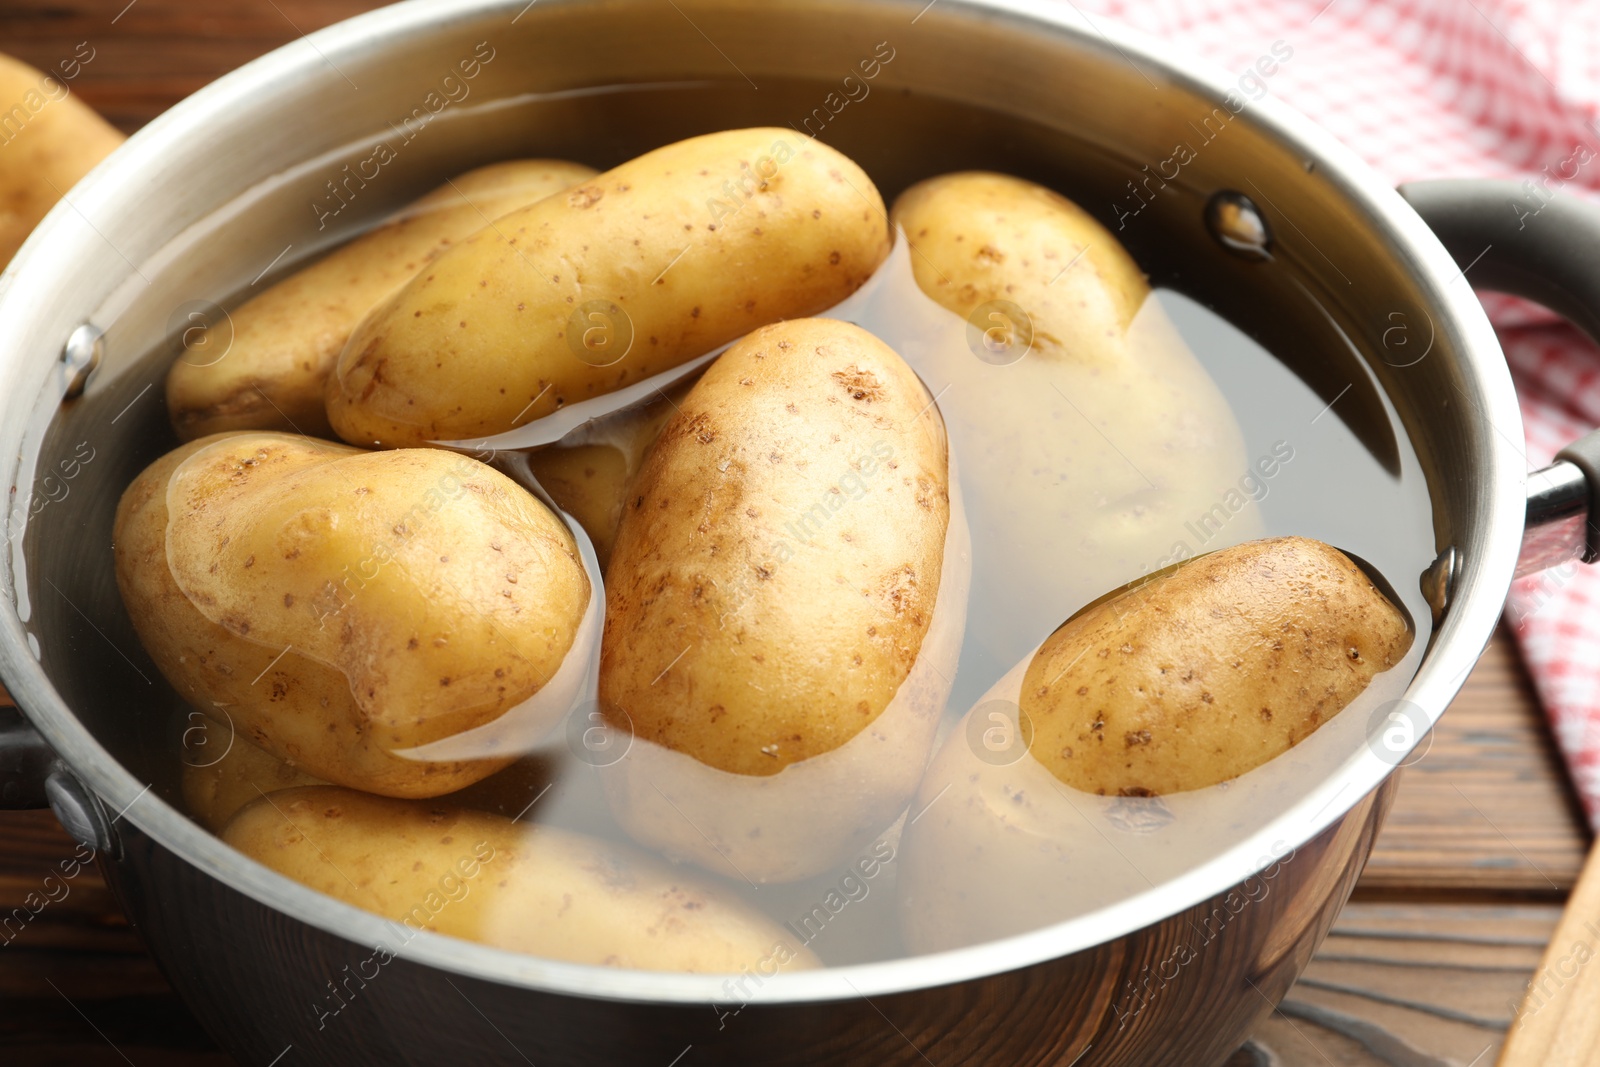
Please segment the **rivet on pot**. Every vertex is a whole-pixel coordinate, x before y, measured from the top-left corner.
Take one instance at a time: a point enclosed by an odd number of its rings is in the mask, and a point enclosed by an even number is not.
[[[1211,196],[1205,205],[1204,214],[1206,226],[1216,240],[1230,251],[1244,258],[1263,260],[1270,259],[1270,250],[1273,240],[1271,230],[1264,216],[1250,198],[1234,190],[1221,190]]]
[[[85,323],[79,326],[72,332],[63,348],[61,359],[65,369],[64,399],[73,399],[82,394],[90,377],[100,364],[103,353],[103,331],[94,325]]]
[[[58,769],[46,779],[45,790],[50,808],[68,835],[81,844],[114,859],[119,857],[116,838],[109,818],[101,801],[72,774],[64,769]]]
[[[1434,625],[1438,625],[1441,621],[1448,604],[1457,562],[1457,551],[1452,545],[1446,548],[1420,576],[1420,588],[1431,610]]]

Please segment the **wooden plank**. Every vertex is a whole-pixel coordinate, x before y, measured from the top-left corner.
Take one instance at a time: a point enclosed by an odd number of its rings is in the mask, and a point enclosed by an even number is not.
[[[201,4],[188,0],[52,0],[8,0],[0,14],[0,49],[44,70],[54,69],[59,61],[73,56],[80,43],[87,42],[94,56],[71,86],[82,99],[125,132],[132,132],[181,99],[242,64],[310,32],[381,5],[371,0],[234,0]]]
[[[1507,1026],[1561,913],[1557,905],[1517,904],[1490,906],[1440,904],[1356,904],[1348,906],[1323,948],[1279,1010],[1258,1031],[1251,1045],[1234,1057],[1228,1067],[1488,1067],[1493,1064]]]
[[[1358,899],[1409,897],[1464,899],[1518,898],[1563,899],[1574,883],[1588,850],[1588,831],[1511,638],[1504,630],[1496,634],[1459,696],[1442,717],[1427,755],[1405,771],[1397,799],[1358,889]]]
[[[1600,976],[1600,968],[1588,966],[1600,952],[1600,850],[1589,860],[1547,949],[1525,1000],[1514,1016],[1515,1022],[1499,1061],[1499,1067],[1600,1067]]]

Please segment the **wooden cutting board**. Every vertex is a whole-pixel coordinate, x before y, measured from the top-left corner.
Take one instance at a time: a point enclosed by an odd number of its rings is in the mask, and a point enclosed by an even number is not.
[[[1233,1064],[1286,1067],[1490,1067],[1527,982],[1541,958],[1583,861],[1588,837],[1509,638],[1498,635],[1433,739],[1429,754],[1406,772],[1397,803],[1352,903],[1304,978]],[[167,986],[93,869],[86,870],[8,942],[0,934],[0,1063],[121,1066],[229,1065]],[[121,128],[130,133],[184,96],[257,55],[377,4],[352,0],[0,0],[0,49],[41,67],[51,67],[87,41],[95,53],[72,88]],[[0,916],[21,905],[75,849],[47,813],[0,813]]]

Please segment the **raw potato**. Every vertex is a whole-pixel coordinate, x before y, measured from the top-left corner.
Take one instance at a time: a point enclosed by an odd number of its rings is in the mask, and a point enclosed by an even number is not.
[[[601,698],[627,710],[638,736],[684,752],[713,767],[739,774],[765,776],[838,747],[859,733],[886,707],[918,656],[937,599],[949,513],[947,452],[938,413],[919,380],[891,349],[858,327],[831,319],[790,321],[759,330],[720,357],[685,399],[650,451],[621,524],[612,562],[600,673]]]
[[[1065,618],[1105,590],[1176,561],[1257,536],[1261,533],[1256,503],[1238,489],[1242,478],[1254,476],[1230,407],[1149,293],[1145,278],[1114,236],[1072,202],[1037,185],[998,174],[958,173],[923,181],[900,196],[891,215],[915,251],[907,257],[921,292],[970,323],[953,319],[917,366],[940,400],[953,446],[969,476],[976,561],[971,630],[1001,670],[1025,656]],[[1019,352],[990,353],[980,340],[1002,341],[1014,312],[985,304],[1003,300],[1023,310],[1032,329],[1032,347],[1014,363],[995,363]]]
[[[323,781],[283,761],[236,733],[229,723],[192,711],[183,736],[184,762],[180,785],[186,809],[207,829],[218,833],[238,810],[268,793],[299,786],[324,785]]]
[[[576,698],[599,614],[571,534],[548,509],[502,475],[466,457],[431,449],[367,454],[341,445],[271,432],[212,436],[181,447],[144,471],[122,496],[114,531],[118,583],[131,618],[148,652],[179,693],[200,710],[224,709],[245,737],[316,778],[388,795],[426,797],[452,792],[499,770],[560,721]],[[434,756],[439,746],[451,746],[448,758]]]
[[[1413,640],[1407,619],[1346,556],[1326,544],[1297,536],[1251,542],[1203,556],[1075,617],[1046,640],[1025,672],[1021,708],[1032,735],[1030,752],[1064,784],[1084,792],[1147,797],[1203,788],[1236,778],[1288,750],[1326,722],[1404,656]]]
[[[1305,782],[1323,780],[1364,738],[1361,721],[1334,737],[1307,738],[1367,690],[1371,699],[1399,693],[1407,680],[1398,673],[1374,687],[1373,681],[1404,658],[1413,638],[1405,618],[1344,555],[1323,544],[1300,537],[1252,542],[1198,558],[1068,622],[989,691],[953,730],[931,764],[912,808],[924,812],[904,838],[900,870],[903,936],[911,952],[939,951],[1020,934],[1129,899],[1218,856],[1304,795]]]
[[[0,268],[4,267],[43,217],[86,173],[123,142],[123,136],[70,93],[69,83],[53,73],[46,74],[0,53]],[[83,63],[93,59],[92,49],[86,58],[80,49],[73,58],[61,62],[62,73],[73,77]]]
[[[328,416],[340,437],[359,444],[392,446],[497,435],[570,404],[621,388],[708,352],[767,323],[821,312],[856,290],[883,261],[890,243],[881,199],[865,173],[835,150],[786,128],[757,128],[704,135],[653,150],[570,191],[509,215],[444,255],[355,332],[328,384]]]
[[[563,190],[596,174],[594,169],[566,161],[535,159],[493,164],[464,173],[410,205],[394,219],[287,278],[230,312],[231,341],[220,355],[199,347],[176,359],[166,381],[168,410],[179,436],[187,440],[225,430],[281,430],[331,437],[324,400],[327,378],[350,335],[362,318],[451,246],[501,216]]]
[[[602,706],[614,726],[636,733],[626,757],[604,771],[608,794],[619,822],[642,843],[756,881],[792,880],[821,872],[873,839],[902,811],[924,768],[959,653],[969,567],[964,516],[951,492],[949,456],[937,408],[915,375],[886,344],[849,323],[812,318],[759,329],[720,357],[692,389],[651,449],[630,493],[607,576],[608,603],[598,682]]]
[[[601,418],[560,444],[530,452],[526,457],[529,469],[558,506],[574,518],[589,535],[602,570],[608,565],[628,488],[660,430],[688,390],[680,386],[663,394],[650,403]]]
[[[748,971],[764,976],[819,966],[816,957],[786,930],[736,898],[632,849],[565,831],[432,803],[377,798],[344,789],[317,787],[280,792],[241,811],[224,831],[223,840],[265,865],[316,890],[406,925],[550,959],[622,968],[732,974]]]
[[[200,712],[192,712],[182,740],[185,757],[182,775],[182,794],[188,811],[211,831],[219,833],[237,811],[266,794],[285,789],[329,784],[277,758],[236,732],[229,722],[221,722]],[[546,787],[556,784],[550,759],[529,755],[486,778],[448,796],[449,802],[465,808],[514,818],[525,813],[531,802],[545,794]]]

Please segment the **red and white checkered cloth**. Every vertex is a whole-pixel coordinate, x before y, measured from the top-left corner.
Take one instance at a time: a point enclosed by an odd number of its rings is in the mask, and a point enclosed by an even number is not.
[[[1266,89],[1321,124],[1394,182],[1443,177],[1541,178],[1564,195],[1595,196],[1600,187],[1600,3],[1578,0],[1166,0],[1067,0],[1096,27],[1108,18],[1175,42],[1242,75],[1268,55]],[[1591,820],[1600,829],[1600,569],[1572,565],[1515,583],[1506,613]],[[1547,465],[1560,447],[1600,424],[1600,352],[1586,337],[1536,307],[1496,294],[1483,297],[1502,342],[1519,392],[1530,470]]]

